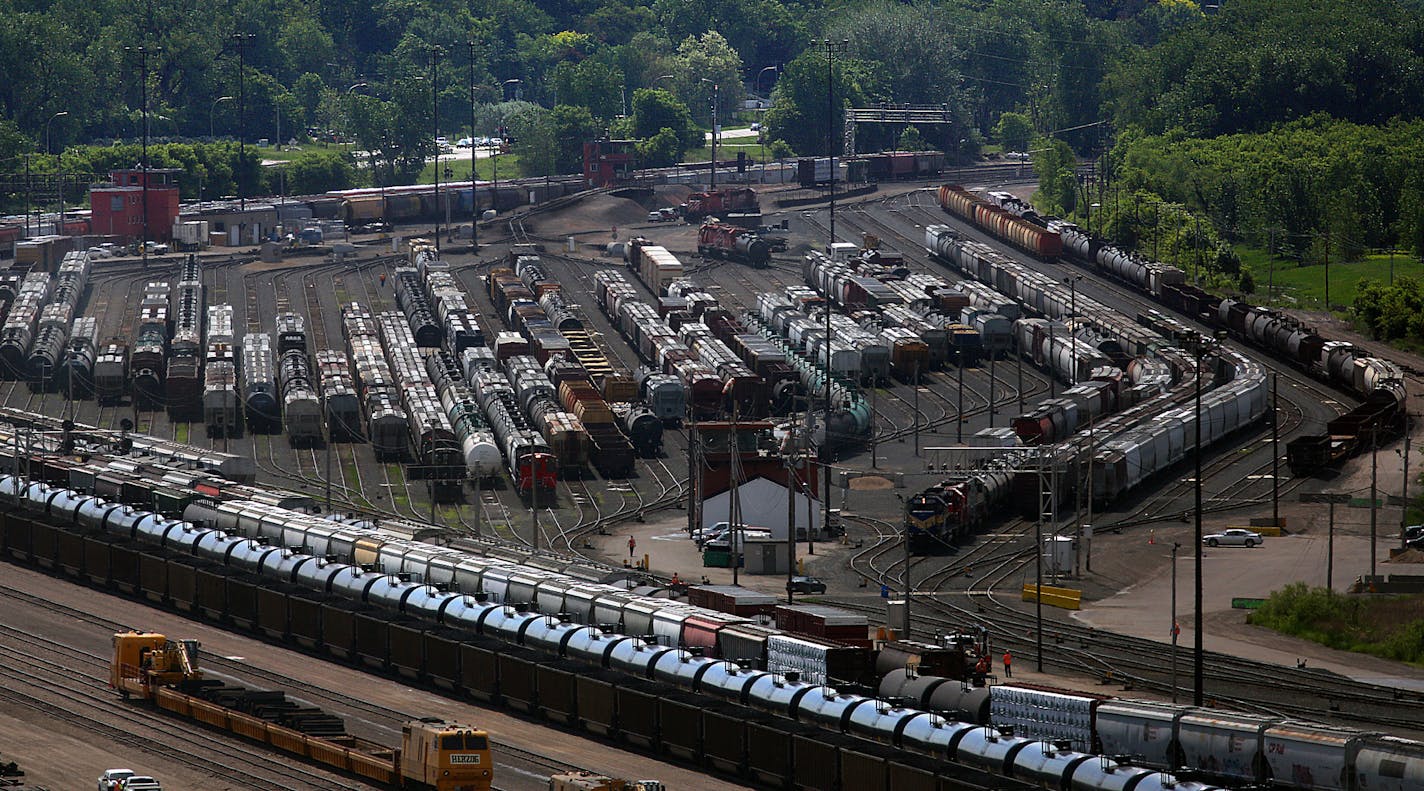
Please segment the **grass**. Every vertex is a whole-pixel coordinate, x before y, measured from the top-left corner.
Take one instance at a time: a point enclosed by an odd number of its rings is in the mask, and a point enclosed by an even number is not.
[[[175,427],[175,441],[186,444],[189,440],[190,426],[186,423],[178,423]]]
[[[773,159],[768,147],[755,142],[753,138],[736,138],[718,143],[718,156],[720,160],[734,159],[738,152],[745,152],[749,160],[759,163],[764,159],[768,161]],[[687,150],[682,157],[683,162],[711,162],[711,147],[710,145]],[[743,144],[742,140],[750,141]],[[724,132],[728,129],[724,126]]]
[[[343,144],[331,144],[320,142],[299,143],[297,151],[289,148],[278,149],[274,146],[266,146],[262,147],[254,146],[260,159],[264,160],[289,161],[299,158],[304,154],[313,151],[330,149],[344,152],[355,149],[351,146]]]
[[[1360,596],[1337,594],[1324,588],[1309,588],[1303,583],[1293,583],[1276,592],[1250,616],[1250,623],[1332,647],[1415,664],[1424,663],[1424,596]]]
[[[1278,258],[1273,262],[1263,249],[1237,246],[1236,251],[1255,282],[1257,294],[1266,295],[1274,277],[1274,293],[1270,294],[1268,301],[1272,303],[1319,309],[1325,306],[1325,267],[1322,263],[1298,267],[1297,262]],[[1395,253],[1392,264],[1388,253],[1368,255],[1361,261],[1330,264],[1330,303],[1336,307],[1353,305],[1358,284],[1367,279],[1389,283],[1392,268],[1395,277],[1424,275],[1424,268],[1407,254]]]
[[[518,154],[500,154],[497,158],[481,158],[476,160],[476,172],[479,180],[492,181],[495,175],[496,159],[499,174],[502,178],[511,179],[520,177]],[[441,173],[441,180],[461,181],[470,179],[470,163],[468,159],[444,160],[441,168],[448,168],[451,175],[447,175],[443,169]],[[435,163],[427,163],[419,176],[418,183],[433,183],[435,176]],[[467,156],[467,152],[460,152]]]

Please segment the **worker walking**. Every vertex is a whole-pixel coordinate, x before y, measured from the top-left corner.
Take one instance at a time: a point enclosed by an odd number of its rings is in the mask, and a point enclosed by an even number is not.
[[[977,687],[981,687],[985,686],[986,676],[989,670],[989,661],[987,655],[981,655],[978,660],[975,667],[973,677],[973,685]]]
[[[1012,677],[1011,665],[1012,659],[1010,652],[1005,651],[1002,658],[1005,677]]]
[[[635,537],[630,535],[628,541],[629,557],[633,559],[637,544]]]
[[[384,286],[387,278],[386,273],[383,272],[379,274],[379,281],[381,286]]]

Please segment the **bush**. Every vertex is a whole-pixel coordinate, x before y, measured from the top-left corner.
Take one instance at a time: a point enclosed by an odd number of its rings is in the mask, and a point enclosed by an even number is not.
[[[1251,623],[1338,649],[1365,653],[1399,661],[1418,662],[1424,659],[1424,596],[1361,597],[1339,594],[1324,588],[1311,588],[1302,583],[1293,583],[1273,593],[1249,619]]]

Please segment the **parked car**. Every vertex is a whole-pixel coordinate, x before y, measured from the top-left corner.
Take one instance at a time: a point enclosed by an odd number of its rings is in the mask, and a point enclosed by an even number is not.
[[[162,791],[161,784],[154,778],[150,776],[134,775],[122,781],[121,785],[118,787],[119,791]]]
[[[729,522],[721,521],[709,527],[705,527],[696,529],[693,534],[693,538],[696,543],[701,546],[710,541],[717,540],[725,538],[726,534],[730,528]]]
[[[121,788],[122,782],[136,775],[134,770],[123,768],[107,769],[98,779],[97,787],[98,791],[116,791]]]
[[[796,593],[809,594],[822,594],[826,593],[827,587],[823,581],[817,578],[808,576],[794,576],[787,584],[789,590]]]
[[[1203,536],[1203,542],[1210,547],[1225,546],[1244,546],[1250,548],[1263,543],[1262,535],[1253,531],[1239,528],[1231,528],[1220,532]]]

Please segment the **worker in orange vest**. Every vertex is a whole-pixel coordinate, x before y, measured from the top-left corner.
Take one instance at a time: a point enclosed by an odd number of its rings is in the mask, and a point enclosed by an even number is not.
[[[1010,652],[1005,651],[1002,658],[1005,676],[1006,677],[1012,677],[1011,666],[1012,658]]]

